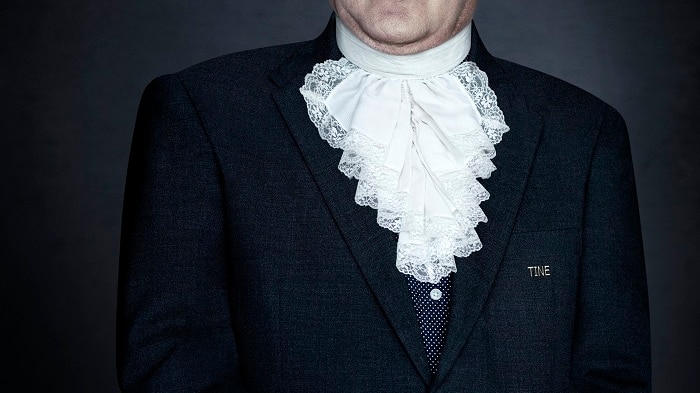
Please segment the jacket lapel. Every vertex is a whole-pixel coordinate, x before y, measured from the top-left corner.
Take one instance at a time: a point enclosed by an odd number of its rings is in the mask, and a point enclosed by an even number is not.
[[[458,272],[453,275],[453,282],[450,317],[448,324],[446,342],[433,388],[437,389],[457,361],[487,300],[506,248],[527,182],[530,169],[537,147],[542,126],[542,116],[534,109],[529,107],[524,98],[507,77],[494,58],[487,52],[474,26],[472,33],[472,48],[468,59],[475,62],[489,76],[489,85],[495,92],[506,121],[510,128],[496,148],[496,156],[493,161],[497,169],[492,174],[490,178],[481,181],[490,194],[490,199],[480,204],[489,221],[477,226],[476,230],[482,242],[482,249],[466,258],[458,258],[457,264]]]
[[[394,268],[396,248],[396,241],[393,233],[376,225],[376,210],[358,205],[353,200],[358,181],[348,179],[337,169],[342,153],[341,149],[334,149],[320,137],[318,131],[309,118],[306,104],[298,89],[303,85],[305,75],[311,72],[314,65],[329,59],[338,59],[341,55],[335,43],[335,25],[333,19],[324,33],[291,59],[270,77],[281,87],[273,96],[284,118],[337,226],[367,283],[414,365],[426,384],[430,381],[431,376],[424,349],[419,327],[405,277]]]

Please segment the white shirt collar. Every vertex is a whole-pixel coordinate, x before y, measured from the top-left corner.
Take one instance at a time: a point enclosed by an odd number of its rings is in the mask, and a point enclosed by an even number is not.
[[[438,46],[413,55],[392,55],[384,53],[372,48],[356,37],[340,19],[336,16],[336,38],[338,46],[343,55],[351,62],[369,73],[391,78],[412,79],[428,78],[447,73],[456,67],[466,59],[471,47],[471,23],[449,40]]]

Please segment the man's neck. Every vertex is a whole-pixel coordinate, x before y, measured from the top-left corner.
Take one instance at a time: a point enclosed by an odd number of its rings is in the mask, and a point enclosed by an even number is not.
[[[394,78],[409,79],[416,79],[427,78],[443,74],[451,70],[464,61],[469,52],[471,45],[471,23],[449,40],[438,46],[422,52],[410,55],[392,55],[378,51],[366,44],[356,36],[352,32],[340,19],[336,17],[336,34],[337,42],[343,56],[359,67],[370,73]]]

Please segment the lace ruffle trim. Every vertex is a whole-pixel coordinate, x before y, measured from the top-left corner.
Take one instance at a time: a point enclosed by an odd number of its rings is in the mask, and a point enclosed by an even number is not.
[[[351,74],[361,70],[346,59],[341,58],[316,65],[311,73],[306,76],[304,85],[300,90],[306,102],[310,118],[318,129],[320,135],[330,146],[344,150],[338,167],[346,176],[359,180],[354,201],[362,206],[369,206],[377,210],[377,223],[382,227],[401,234],[397,247],[396,267],[403,273],[411,275],[420,281],[435,283],[456,270],[454,256],[465,257],[481,249],[482,245],[475,229],[480,222],[486,222],[487,218],[479,205],[490,197],[488,191],[478,182],[477,178],[488,178],[495,167],[491,161],[495,154],[495,145],[501,141],[503,134],[509,130],[502,112],[498,106],[495,93],[489,88],[487,75],[471,62],[463,62],[448,74],[456,79],[473,102],[479,113],[481,129],[468,131],[452,136],[450,140],[466,159],[462,168],[440,176],[438,180],[456,208],[453,217],[427,217],[420,211],[411,211],[408,207],[409,193],[398,191],[399,173],[383,165],[387,148],[353,129],[347,130],[335,119],[326,106],[326,102],[331,92]],[[426,239],[421,242],[401,241],[404,236],[409,239]]]

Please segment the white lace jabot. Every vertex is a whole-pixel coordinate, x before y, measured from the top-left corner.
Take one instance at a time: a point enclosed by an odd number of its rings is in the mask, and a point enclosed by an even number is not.
[[[474,227],[487,219],[479,204],[490,196],[477,179],[489,177],[495,167],[490,160],[496,155],[494,146],[509,129],[497,104],[495,94],[488,86],[487,76],[473,62],[465,61],[470,45],[470,26],[442,45],[416,55],[392,56],[373,50],[356,37],[337,19],[337,44],[345,57],[316,65],[300,90],[306,101],[310,118],[317,127],[321,137],[333,147],[344,151],[338,167],[347,176],[358,180],[355,203],[377,209],[377,224],[399,234],[396,263],[398,270],[421,281],[435,283],[456,270],[454,256],[465,257],[483,247]]]

